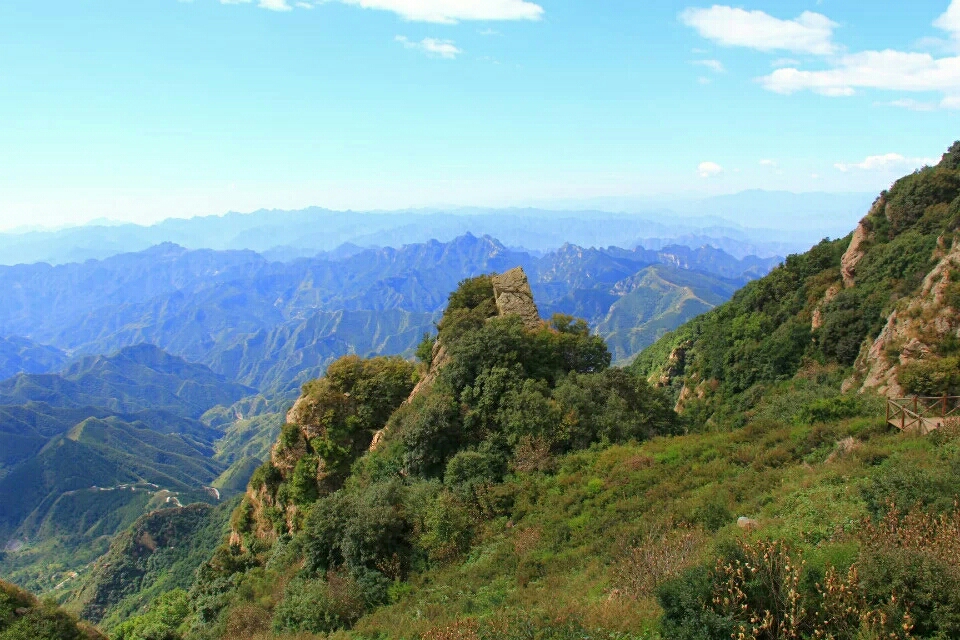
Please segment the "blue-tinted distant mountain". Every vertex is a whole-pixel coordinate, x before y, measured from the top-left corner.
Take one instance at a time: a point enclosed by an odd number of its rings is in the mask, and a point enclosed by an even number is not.
[[[45,373],[57,370],[62,367],[67,358],[64,352],[56,348],[38,344],[26,339],[18,337],[0,338],[0,380],[13,376],[19,373]]]
[[[0,334],[19,335],[78,354],[107,353],[133,344],[151,343],[191,361],[205,363],[220,374],[261,389],[292,388],[342,354],[410,353],[444,307],[447,293],[466,277],[523,266],[531,276],[539,304],[546,315],[555,312],[571,313],[598,324],[623,293],[616,285],[652,265],[667,265],[740,284],[766,273],[779,259],[749,257],[740,260],[718,249],[675,246],[659,249],[584,248],[570,244],[542,256],[511,249],[493,238],[465,235],[448,242],[433,241],[390,249],[346,250],[338,255],[274,263],[251,251],[188,250],[171,243],[102,260],[56,266],[41,264],[0,267]]]
[[[60,374],[21,374],[0,382],[0,405],[17,405],[40,402],[59,408],[101,407],[115,412],[131,413],[150,409],[164,411],[187,418],[198,418],[210,407],[219,404],[230,404],[255,391],[250,388],[231,382],[202,365],[189,363],[152,345],[138,345],[125,348],[110,356],[87,356],[74,363]]]
[[[709,244],[740,258],[752,254],[768,257],[807,249],[822,237],[843,235],[870,205],[871,197],[859,194],[800,194],[754,191],[699,200],[608,199],[580,204],[578,210],[514,209],[482,209],[410,210],[391,212],[344,212],[313,208],[297,211],[260,210],[253,213],[166,220],[151,226],[100,223],[58,230],[0,234],[0,264],[45,262],[61,264],[139,251],[168,241],[191,249],[251,250],[263,253],[273,260],[290,260],[335,251],[343,245],[393,247],[432,240],[449,241],[466,233],[497,236],[506,246],[521,247],[537,252],[553,250],[568,242],[584,246],[610,246],[659,248],[674,243],[693,247]]]

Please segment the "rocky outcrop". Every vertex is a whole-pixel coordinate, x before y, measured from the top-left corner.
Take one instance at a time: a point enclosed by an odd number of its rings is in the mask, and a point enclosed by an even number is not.
[[[813,310],[811,322],[811,330],[814,331],[822,327],[823,323],[823,311],[827,304],[833,300],[841,290],[840,285],[832,285],[825,293],[822,299]]]
[[[502,274],[494,276],[492,279],[498,312],[500,316],[516,315],[522,318],[525,324],[530,328],[535,328],[541,324],[540,317],[527,276],[521,267],[517,267]]]
[[[844,382],[844,390],[859,387],[861,391],[871,389],[889,397],[902,397],[904,392],[897,380],[898,369],[907,363],[935,356],[936,346],[950,335],[960,338],[960,310],[951,307],[947,295],[948,286],[960,280],[960,243],[955,243],[950,251],[944,255],[942,249],[938,250],[942,258],[926,277],[918,295],[903,302],[891,313],[883,330],[866,351],[861,354],[855,366],[856,374]]]
[[[866,245],[870,238],[870,233],[866,225],[864,220],[861,220],[853,234],[851,241],[841,260],[841,271],[844,287],[849,288],[855,285],[856,269],[857,265],[862,259],[866,253]]]
[[[527,327],[533,329],[539,327],[542,323],[528,279],[522,267],[517,267],[502,274],[493,276],[492,280],[497,308],[499,316],[518,315]],[[410,402],[421,393],[433,385],[440,371],[449,359],[447,350],[438,337],[433,346],[430,365],[427,371],[414,388],[406,402]],[[389,427],[385,427],[374,434],[369,450],[374,452],[383,444]]]
[[[683,374],[685,369],[687,352],[692,347],[692,342],[686,341],[676,346],[672,350],[662,371],[658,374],[654,374],[648,381],[655,386],[661,388],[669,386],[673,379]]]

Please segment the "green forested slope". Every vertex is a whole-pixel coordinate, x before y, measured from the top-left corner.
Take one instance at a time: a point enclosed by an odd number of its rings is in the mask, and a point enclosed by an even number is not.
[[[131,525],[144,511],[174,504],[217,500],[215,490],[209,489],[230,463],[216,459],[215,442],[222,432],[195,419],[214,405],[233,403],[253,390],[230,382],[203,366],[191,364],[149,346],[127,348],[111,356],[83,358],[60,375],[21,375],[0,384],[0,547],[8,551],[0,561],[2,574],[39,593],[71,588],[74,575],[106,550],[113,535]],[[223,486],[225,494],[237,490]]]
[[[693,417],[737,422],[771,383],[791,378],[805,367],[852,367],[850,386],[861,383],[872,354],[867,353],[894,311],[922,314],[943,311],[942,330],[917,349],[923,353],[892,352],[884,356],[892,366],[914,360],[906,369],[924,377],[914,387],[900,379],[903,390],[937,395],[954,389],[948,379],[939,386],[925,383],[944,366],[951,367],[960,348],[950,301],[957,305],[955,267],[950,267],[960,222],[960,142],[951,147],[937,166],[925,168],[896,182],[888,191],[883,191],[853,237],[822,242],[805,254],[792,256],[765,277],[743,287],[730,302],[694,320],[661,339],[637,359],[634,370],[670,386],[681,398],[680,406]],[[939,262],[945,273],[935,302],[906,309],[907,302],[924,298],[924,279]],[[886,345],[900,350],[906,344]]]
[[[378,423],[365,400],[348,400],[341,371],[364,371],[351,384],[376,379],[381,365],[340,364],[301,397],[311,411],[292,413],[270,461],[255,474],[243,503],[233,517],[231,537],[201,569],[189,595],[177,594],[128,624],[121,638],[146,638],[140,631],[164,614],[171,637],[206,638],[300,637],[445,639],[720,638],[950,638],[960,636],[960,426],[950,424],[929,436],[898,432],[883,422],[883,400],[862,383],[868,351],[893,310],[907,316],[937,270],[937,313],[955,303],[950,252],[960,217],[960,145],[955,145],[940,164],[901,180],[880,198],[854,237],[820,244],[652,346],[629,370],[610,369],[608,350],[570,318],[557,317],[549,327],[524,327],[517,317],[497,317],[486,279],[467,280],[451,297],[436,343],[423,343],[420,390],[391,415],[371,452],[363,453]],[[949,366],[957,345],[944,338],[902,367],[905,371]],[[952,384],[950,376],[928,376],[926,383]]]
[[[229,516],[238,501],[232,500],[215,507],[204,504],[155,511],[141,517],[112,541],[110,549],[97,563],[69,603],[70,608],[78,611],[83,618],[109,628],[168,591],[190,588],[196,568],[209,558],[226,533]]]
[[[0,639],[5,640],[105,640],[104,636],[91,627],[78,622],[51,603],[41,603],[33,596],[8,583],[0,581]]]

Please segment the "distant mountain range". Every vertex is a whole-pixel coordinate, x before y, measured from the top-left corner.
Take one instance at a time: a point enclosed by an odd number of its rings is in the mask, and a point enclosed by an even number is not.
[[[750,255],[768,257],[806,250],[824,235],[844,236],[870,205],[872,195],[748,191],[739,194],[702,199],[607,199],[578,204],[556,203],[561,210],[537,209],[433,209],[386,212],[347,212],[313,208],[296,211],[262,210],[247,214],[234,213],[188,219],[169,219],[151,226],[99,223],[53,231],[38,230],[0,234],[0,264],[36,263],[65,264],[143,250],[168,241],[191,249],[254,250],[273,260],[285,261],[322,254],[335,260],[360,247],[393,247],[435,239],[445,243],[467,233],[498,237],[506,246],[521,247],[533,252],[553,251],[567,242],[585,246],[609,246],[657,248],[679,244],[693,247],[709,244],[740,258]]]
[[[54,266],[41,264],[0,267],[0,335],[12,336],[0,350],[0,369],[11,372],[29,365],[35,371],[54,370],[69,356],[106,353],[135,344],[150,343],[190,361],[204,363],[223,376],[262,390],[291,390],[317,374],[334,358],[344,354],[410,353],[444,308],[447,294],[461,279],[520,265],[528,271],[543,315],[560,312],[583,317],[611,338],[617,358],[626,359],[667,330],[728,298],[737,287],[768,272],[780,259],[749,257],[738,259],[719,249],[672,246],[656,251],[641,249],[587,249],[569,244],[542,256],[509,248],[496,239],[468,234],[446,243],[434,242],[345,253],[343,258],[321,257],[275,263],[252,251],[188,250],[170,243],[97,261]]]

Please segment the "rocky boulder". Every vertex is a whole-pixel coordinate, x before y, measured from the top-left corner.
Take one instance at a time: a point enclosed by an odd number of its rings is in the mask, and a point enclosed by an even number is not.
[[[497,307],[500,316],[516,315],[522,318],[525,324],[530,328],[535,328],[541,324],[540,317],[527,276],[521,267],[517,267],[511,270],[492,278]]]

